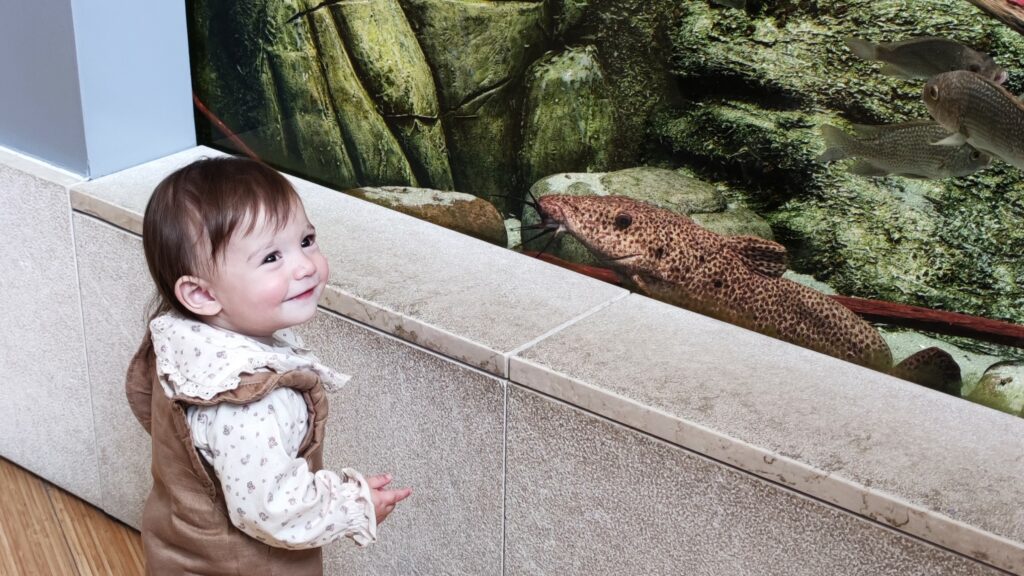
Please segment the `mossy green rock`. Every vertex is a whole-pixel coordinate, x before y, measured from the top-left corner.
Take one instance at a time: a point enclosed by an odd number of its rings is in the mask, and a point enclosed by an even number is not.
[[[1019,361],[1008,361],[998,363],[990,367],[981,379],[965,396],[969,400],[985,405],[998,410],[1019,416],[1024,416],[1024,364]]]
[[[350,188],[346,193],[374,203],[506,248],[508,242],[504,219],[492,204],[475,196],[466,193],[407,187]]]
[[[757,214],[746,207],[731,205],[721,212],[699,213],[693,213],[689,214],[692,220],[701,226],[717,233],[729,236],[739,236],[744,235],[755,236],[770,240],[774,240],[774,235],[768,222]]]
[[[735,92],[739,87],[749,91],[750,99],[773,108],[793,107],[842,110],[861,123],[889,123],[926,113],[918,101],[923,84],[879,74],[881,63],[861,60],[846,47],[843,39],[854,36],[875,41],[892,41],[919,36],[937,36],[952,39],[997,56],[999,62],[1012,68],[1024,55],[1003,49],[1021,45],[1019,36],[968,3],[939,0],[890,1],[856,0],[845,2],[767,0],[750,4],[751,10],[732,10],[710,2],[682,2],[679,19],[671,31],[672,71],[684,79],[699,79],[702,84],[689,91],[704,94],[716,88],[724,92]]]
[[[599,179],[600,187],[594,191],[601,195],[623,195],[683,214],[719,212],[726,208],[726,201],[722,192],[710,184],[677,171],[651,167],[638,167],[602,174]]]
[[[329,11],[321,10],[309,15],[309,22],[316,35],[325,80],[333,109],[343,111],[337,118],[350,156],[359,181],[368,181],[380,184],[392,184],[419,183],[401,145],[377,109],[374,99],[364,86],[352,61],[352,57],[338,33],[334,19]]]
[[[399,141],[421,185],[433,188],[451,190],[454,185],[446,147],[437,93],[429,64],[403,11],[397,0],[375,0],[371,2],[342,2],[328,5],[338,30],[334,34],[343,40],[359,73],[362,84]]]
[[[516,194],[520,186],[517,165],[523,95],[522,78],[525,71],[546,49],[547,14],[543,2],[463,2],[443,0],[402,0],[402,5],[434,74],[443,115],[455,187],[460,190],[468,190],[495,203],[504,211],[510,211],[515,203],[498,197]]]
[[[549,55],[532,66],[526,73],[527,91],[521,153],[522,170],[527,181],[534,182],[554,173],[569,172],[599,172],[607,169],[615,126],[607,84],[592,46]]]

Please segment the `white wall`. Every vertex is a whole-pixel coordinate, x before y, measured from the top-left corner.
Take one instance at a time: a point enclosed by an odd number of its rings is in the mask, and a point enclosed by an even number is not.
[[[85,177],[100,177],[195,145],[195,139],[184,3],[172,0],[133,2],[129,0],[8,0],[0,4],[0,37],[5,40],[0,55],[0,144]]]

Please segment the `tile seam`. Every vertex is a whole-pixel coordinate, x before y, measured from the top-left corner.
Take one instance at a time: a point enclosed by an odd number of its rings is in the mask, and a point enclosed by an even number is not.
[[[74,223],[75,212],[71,202],[71,186],[63,187],[67,193],[68,221],[67,225],[70,239],[71,256],[74,267],[75,289],[78,296],[77,300],[78,318],[83,347],[81,354],[83,361],[83,375],[88,392],[90,425],[90,433],[92,440],[93,457],[96,476],[96,497],[99,502],[106,506],[106,495],[101,483],[99,442],[97,434],[96,412],[91,377],[91,364],[87,345],[86,326],[83,297],[81,266],[78,252],[77,233]]]
[[[510,374],[510,365],[511,359],[525,350],[534,346],[538,343],[567,328],[585,319],[590,317],[632,294],[630,291],[624,289],[621,293],[598,304],[574,317],[567,320],[529,341],[513,349],[505,354],[506,366],[506,374]]]

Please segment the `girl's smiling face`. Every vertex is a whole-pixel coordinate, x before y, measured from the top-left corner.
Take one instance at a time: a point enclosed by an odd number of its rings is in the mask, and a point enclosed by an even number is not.
[[[206,290],[219,307],[217,313],[206,316],[205,320],[212,325],[248,336],[269,341],[273,332],[306,322],[315,315],[318,301],[329,277],[329,266],[316,241],[315,228],[310,224],[302,206],[298,203],[280,228],[275,230],[262,213],[256,217],[256,224],[251,232],[237,231],[228,242],[221,256],[213,262],[213,271],[206,283]]]

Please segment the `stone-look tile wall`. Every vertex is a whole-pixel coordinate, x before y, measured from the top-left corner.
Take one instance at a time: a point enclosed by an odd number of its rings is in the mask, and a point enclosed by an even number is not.
[[[508,411],[505,574],[516,575],[583,574],[844,576],[942,576],[996,574],[1000,572],[805,497],[794,492],[515,385],[510,385]]]
[[[378,544],[361,551],[345,540],[326,549],[327,574],[419,574],[474,575],[500,574],[503,509],[504,381],[414,347],[323,310],[300,334],[324,362],[354,376],[347,386],[330,397],[330,413],[325,461],[328,468],[352,467],[366,474],[392,472],[395,487],[412,486],[415,493],[381,526]]]
[[[102,508],[111,515],[133,526],[139,527],[144,502],[151,485],[149,468],[151,449],[149,438],[127,404],[124,385],[126,368],[146,331],[145,312],[154,291],[147,271],[140,237],[88,216],[76,213],[73,218],[75,228],[91,392],[93,401],[96,447],[102,490]]]
[[[6,155],[0,155],[0,242],[7,254],[0,270],[0,374],[0,455],[14,462],[93,503],[99,503],[99,489],[82,322],[72,233],[68,186],[74,181],[65,176],[21,167]]]

